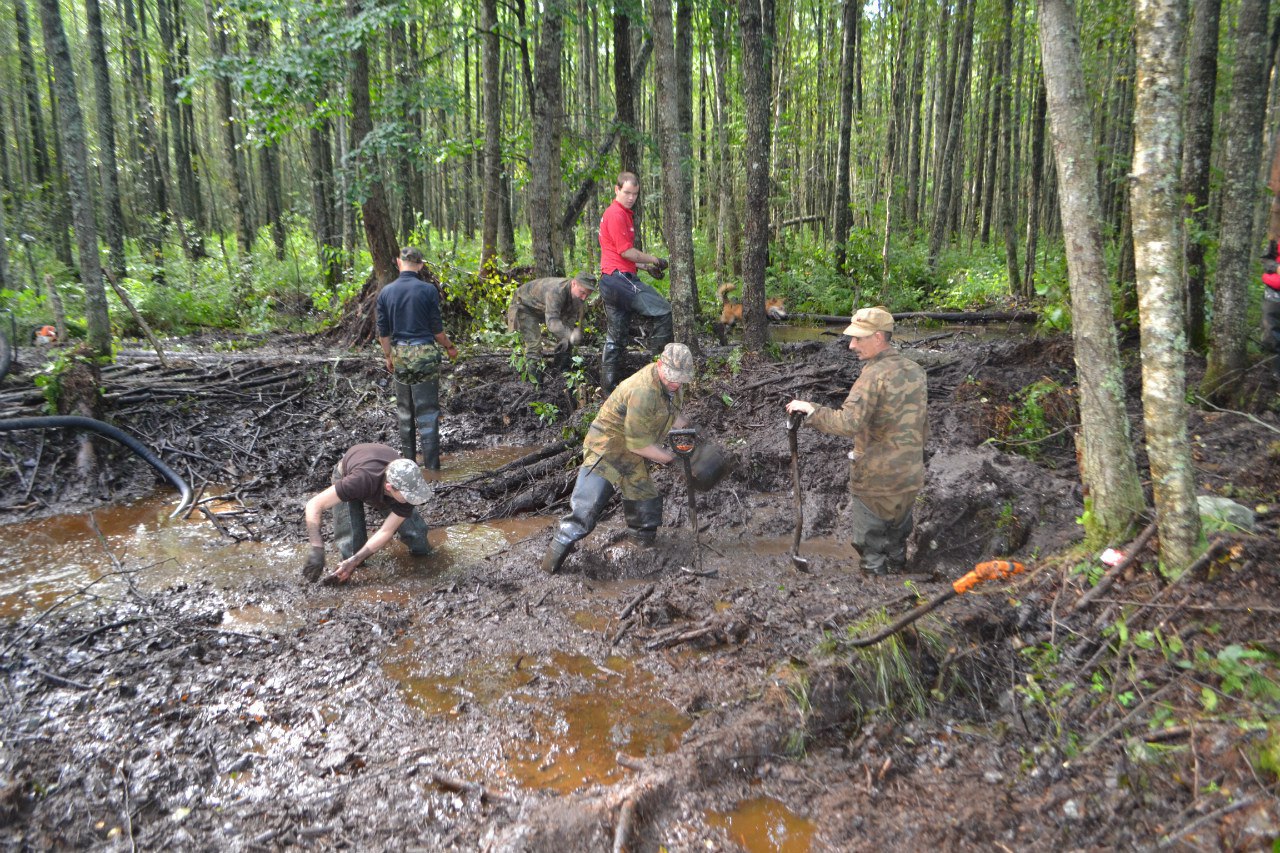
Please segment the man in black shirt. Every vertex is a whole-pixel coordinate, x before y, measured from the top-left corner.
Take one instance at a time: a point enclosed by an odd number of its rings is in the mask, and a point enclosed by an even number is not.
[[[444,331],[441,317],[439,293],[435,287],[417,276],[423,265],[423,256],[417,248],[405,247],[396,262],[401,275],[381,289],[377,299],[377,331],[387,368],[394,376],[402,456],[409,459],[418,459],[425,468],[436,470],[440,469],[439,448],[439,410],[438,395],[441,358],[440,348],[444,349],[452,361],[458,359],[457,349]]]
[[[415,461],[398,457],[394,449],[386,445],[366,443],[351,447],[334,468],[331,486],[310,499],[306,505],[305,516],[310,548],[303,572],[305,578],[315,583],[324,569],[324,542],[321,531],[321,517],[324,510],[333,508],[335,539],[343,559],[333,573],[324,579],[326,583],[344,583],[353,570],[397,535],[416,556],[428,555],[432,550],[427,538],[428,527],[414,509],[430,499],[431,491]],[[365,504],[388,513],[386,519],[372,538],[368,538],[364,512]]]

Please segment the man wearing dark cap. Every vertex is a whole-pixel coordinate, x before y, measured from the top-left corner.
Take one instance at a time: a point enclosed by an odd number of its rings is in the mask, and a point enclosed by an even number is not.
[[[596,279],[587,272],[582,272],[572,278],[539,278],[521,285],[513,295],[508,312],[508,329],[520,331],[524,354],[533,374],[540,377],[542,371],[541,356],[541,327],[545,324],[548,331],[556,340],[553,367],[561,371],[569,365],[573,347],[581,343],[582,333],[579,327],[583,312],[584,302],[596,287]]]
[[[852,543],[859,553],[862,570],[870,575],[904,571],[906,559],[906,539],[913,527],[912,505],[923,483],[924,462],[923,451],[927,436],[927,375],[918,364],[902,355],[891,343],[895,320],[885,308],[879,306],[856,310],[844,334],[851,337],[849,347],[864,364],[842,407],[836,410],[794,398],[786,406],[787,413],[803,412],[807,423],[822,432],[852,438],[849,484],[851,493]]]
[[[440,413],[438,399],[441,358],[440,348],[444,349],[452,361],[457,359],[458,351],[443,329],[439,292],[435,286],[424,281],[417,275],[423,266],[423,256],[417,248],[405,247],[396,262],[401,275],[380,290],[376,303],[378,336],[388,371],[394,375],[401,454],[408,459],[419,459],[424,467],[434,470],[440,469],[439,436]]]
[[[670,464],[677,456],[661,445],[671,429],[683,428],[688,422],[679,411],[683,400],[682,386],[695,378],[695,366],[691,352],[685,344],[673,343],[666,345],[659,360],[644,367],[618,385],[603,404],[589,428],[584,443],[584,457],[570,498],[570,512],[562,517],[540,567],[554,575],[577,542],[591,532],[615,490],[621,492],[624,515],[632,538],[642,545],[652,545],[662,521],[663,499],[649,475],[649,463]]]
[[[431,554],[427,525],[414,509],[430,499],[431,491],[416,463],[398,456],[393,448],[380,444],[366,443],[352,446],[333,469],[332,485],[309,500],[304,511],[310,548],[303,572],[307,580],[315,582],[324,570],[324,543],[321,531],[321,516],[325,509],[333,508],[335,537],[342,560],[332,574],[325,578],[325,583],[342,584],[362,562],[389,542],[396,534],[415,556]],[[365,519],[365,505],[387,512],[386,520],[372,537],[368,539]]]
[[[615,199],[602,216],[598,233],[601,252],[601,273],[600,288],[607,318],[606,339],[602,350],[601,389],[607,396],[625,376],[625,353],[633,316],[651,325],[650,345],[652,354],[656,357],[673,338],[672,305],[655,288],[638,277],[637,270],[643,269],[656,279],[662,279],[668,266],[668,260],[645,252],[635,246],[634,209],[640,190],[637,175],[624,171],[618,177],[615,187]]]

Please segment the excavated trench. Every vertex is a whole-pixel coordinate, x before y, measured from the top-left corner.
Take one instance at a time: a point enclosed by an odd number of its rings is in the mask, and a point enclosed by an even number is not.
[[[1064,622],[1085,580],[1046,558],[1077,542],[1082,505],[1069,436],[1039,442],[1034,462],[989,443],[1016,414],[1010,396],[1047,377],[1068,390],[1074,380],[1069,341],[927,329],[903,345],[929,372],[931,434],[909,576],[864,578],[841,530],[847,483],[843,441],[801,430],[805,574],[791,566],[791,480],[782,405],[793,395],[838,406],[859,367],[841,339],[825,336],[782,344],[782,360],[739,367],[731,349],[712,348],[687,410],[701,431],[721,441],[737,461],[725,483],[698,497],[698,555],[679,470],[657,470],[667,523],[652,550],[630,544],[616,507],[554,578],[536,567],[573,480],[580,405],[561,380],[537,389],[519,382],[500,354],[480,354],[453,368],[444,388],[443,468],[429,512],[435,555],[419,560],[391,545],[338,590],[303,583],[301,506],[349,443],[394,439],[394,414],[378,359],[293,340],[243,354],[173,356],[169,371],[138,355],[102,376],[115,423],[144,439],[199,488],[199,508],[185,520],[166,520],[173,502],[146,467],[103,445],[92,477],[76,473],[77,438],[55,433],[0,435],[5,549],[0,559],[0,644],[7,680],[0,825],[6,843],[24,846],[282,846],[526,850],[857,849],[861,847],[1135,845],[1166,830],[1191,801],[1146,781],[1164,800],[1113,783],[1112,754],[1069,768],[1047,743],[1065,722],[1018,690],[1036,664],[1026,651],[1063,632],[1083,659],[1099,648],[1088,636],[1101,614]],[[938,595],[976,562],[999,556],[1027,562],[1028,576],[955,599],[879,652],[862,656],[838,645],[849,628]],[[1280,480],[1264,431],[1203,417],[1202,464],[1262,497]],[[1277,586],[1264,549],[1233,576],[1258,597]],[[30,411],[22,374],[0,385],[4,417]],[[1084,704],[1075,710],[1100,734],[1114,719]],[[1239,815],[1275,823],[1275,805],[1256,802]],[[1044,411],[1072,423],[1069,392]],[[1247,447],[1263,462],[1226,471]],[[1220,842],[1239,829],[1205,822]]]

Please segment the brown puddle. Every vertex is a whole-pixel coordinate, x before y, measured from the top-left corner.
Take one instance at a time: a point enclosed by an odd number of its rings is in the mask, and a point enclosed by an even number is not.
[[[548,659],[512,655],[498,661],[475,659],[465,671],[445,676],[421,673],[412,639],[404,641],[383,666],[388,675],[399,682],[405,702],[431,715],[457,715],[468,703],[482,706],[489,712],[523,716],[530,736],[507,746],[504,774],[522,787],[568,793],[588,784],[617,782],[625,773],[615,760],[619,751],[639,758],[672,751],[692,722],[661,697],[655,679],[623,657],[612,656],[599,665],[586,656],[555,653]],[[498,703],[508,696],[520,702]],[[563,685],[570,693],[557,691]]]
[[[816,827],[811,820],[798,817],[779,801],[770,797],[757,797],[741,801],[729,812],[706,811],[706,818],[709,824],[724,831],[734,842],[750,853],[804,853],[811,849]]]
[[[429,482],[453,482],[493,471],[507,464],[536,451],[543,450],[542,446],[504,446],[500,447],[485,448],[442,454],[440,471],[424,470],[424,474]]]

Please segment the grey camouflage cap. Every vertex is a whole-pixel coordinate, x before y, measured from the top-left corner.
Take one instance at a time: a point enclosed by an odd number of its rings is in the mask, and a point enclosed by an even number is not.
[[[686,345],[678,343],[671,343],[666,345],[660,358],[660,362],[664,369],[664,373],[668,381],[674,382],[685,383],[692,381],[695,376],[696,370],[695,363],[690,350]]]
[[[404,495],[408,503],[416,506],[424,503],[430,499],[432,492],[421,471],[413,460],[403,458],[394,460],[386,467],[386,482]]]

